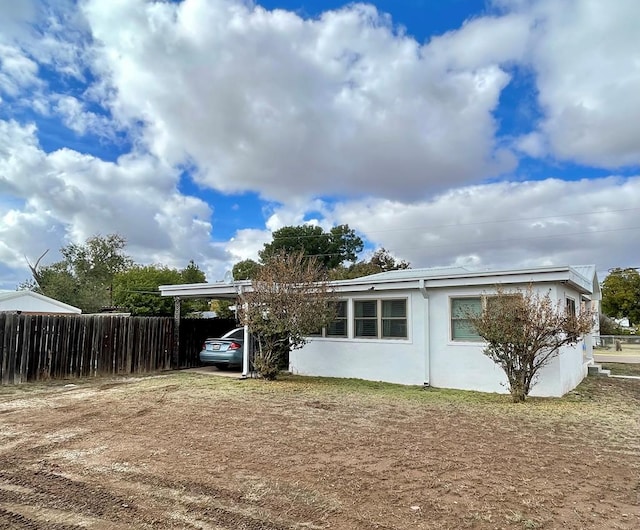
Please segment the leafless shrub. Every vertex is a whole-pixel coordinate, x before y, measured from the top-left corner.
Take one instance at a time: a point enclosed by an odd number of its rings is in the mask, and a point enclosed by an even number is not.
[[[246,294],[243,300],[238,302],[240,318],[243,325],[248,325],[253,335],[257,338],[258,348],[254,358],[254,367],[265,379],[275,379],[283,354],[290,349],[301,348],[305,343],[307,337],[330,322],[334,315],[334,296],[326,279],[326,274],[316,259],[305,256],[301,253],[289,254],[279,252],[271,257],[261,268],[253,282],[253,291]]]
[[[470,313],[466,316],[477,332],[487,343],[483,352],[504,370],[509,383],[509,389],[514,402],[523,402],[536,382],[539,370],[557,356],[562,346],[576,344],[582,336],[593,328],[594,318],[591,312],[585,308],[576,315],[559,302],[554,303],[548,292],[544,295],[534,292],[530,285],[527,289],[508,292],[502,287],[498,286],[496,296],[487,297],[482,313]]]

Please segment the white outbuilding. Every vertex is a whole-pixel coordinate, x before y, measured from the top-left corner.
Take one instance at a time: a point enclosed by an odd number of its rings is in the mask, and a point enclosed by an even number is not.
[[[82,310],[49,297],[30,291],[0,291],[0,312],[7,312],[31,314],[80,314]]]

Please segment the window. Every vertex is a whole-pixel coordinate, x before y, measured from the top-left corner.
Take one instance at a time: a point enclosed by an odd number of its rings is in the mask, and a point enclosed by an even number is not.
[[[565,309],[567,313],[571,316],[576,316],[576,303],[574,299],[570,298],[566,298],[566,302]]]
[[[392,299],[388,300],[358,300],[354,301],[354,336],[358,338],[407,338],[407,303],[406,299]]]
[[[330,337],[347,337],[347,301],[338,301],[336,304],[336,314],[335,319],[325,328],[325,336]]]
[[[475,315],[479,315],[482,311],[487,309],[495,311],[516,311],[519,306],[517,300],[522,300],[522,295],[517,293],[503,295],[504,303],[497,305],[493,305],[499,300],[498,295],[488,295],[477,297],[469,297],[451,298],[451,339],[455,341],[472,341],[477,342],[485,340],[476,332],[468,317],[469,314]]]
[[[386,338],[407,338],[407,325],[406,300],[382,300],[382,336]]]
[[[451,338],[455,341],[481,341],[482,339],[475,330],[467,317],[468,314],[480,314],[482,310],[482,297],[469,297],[465,298],[451,298]]]
[[[377,300],[359,300],[354,302],[354,311],[355,337],[378,337],[377,312]]]
[[[336,302],[336,315],[334,320],[325,327],[321,327],[309,334],[309,336],[330,337],[341,337],[345,338],[348,336],[347,325],[347,300]]]

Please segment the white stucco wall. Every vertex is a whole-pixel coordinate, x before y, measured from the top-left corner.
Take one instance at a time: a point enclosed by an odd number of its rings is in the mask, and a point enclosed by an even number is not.
[[[304,348],[290,352],[290,369],[292,373],[333,377],[356,378],[412,385],[422,385],[425,380],[425,361],[424,346],[426,316],[424,300],[418,291],[399,291],[380,293],[372,292],[349,295],[349,336],[353,336],[353,307],[352,300],[382,298],[407,298],[408,322],[408,339],[346,339],[313,337]]]
[[[456,288],[428,289],[428,301],[419,290],[376,293],[375,298],[391,298],[406,297],[409,302],[408,336],[407,340],[312,338],[308,344],[290,354],[290,369],[295,374],[346,377],[413,385],[419,385],[426,382],[435,387],[504,393],[508,392],[507,380],[503,371],[482,353],[483,344],[479,342],[463,342],[451,340],[450,319],[450,301],[452,297],[490,294],[493,289],[484,287],[458,287]],[[574,347],[563,348],[561,354],[542,370],[531,394],[539,396],[561,396],[576,386],[586,374],[586,367],[583,362],[583,352],[581,343]],[[553,298],[564,301],[566,296],[575,297],[579,309],[579,294],[562,286],[543,284],[535,288],[542,292],[550,291]],[[353,293],[344,295],[349,299],[349,337],[353,336],[352,300],[374,298],[372,294]]]

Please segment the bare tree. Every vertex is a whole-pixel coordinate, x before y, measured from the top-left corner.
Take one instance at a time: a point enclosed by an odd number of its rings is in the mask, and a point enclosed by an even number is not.
[[[40,262],[49,251],[49,249],[47,249],[39,256],[34,265],[32,265],[28,258],[25,255],[25,260],[26,260],[29,268],[32,273],[34,282],[36,287],[41,288],[42,278],[41,274],[38,268]]]
[[[485,297],[485,303],[482,311],[478,313],[467,312],[467,317],[477,332],[487,343],[483,352],[505,371],[509,384],[509,389],[514,402],[523,402],[536,382],[539,370],[559,354],[560,348],[566,345],[575,345],[585,333],[590,332],[594,324],[594,318],[591,312],[585,308],[576,315],[575,308],[566,307],[559,302],[554,303],[548,292],[544,295],[533,292],[532,288],[507,292],[499,285],[496,296]]]
[[[335,313],[334,294],[326,280],[326,273],[320,263],[314,258],[306,257],[303,253],[287,254],[283,250],[273,255],[260,269],[252,283],[253,291],[246,293],[243,300],[238,301],[241,322],[249,327],[252,334],[257,339],[258,349],[254,357],[254,367],[265,379],[275,379],[283,354],[290,349],[301,348],[306,342],[306,338],[331,321]]]

